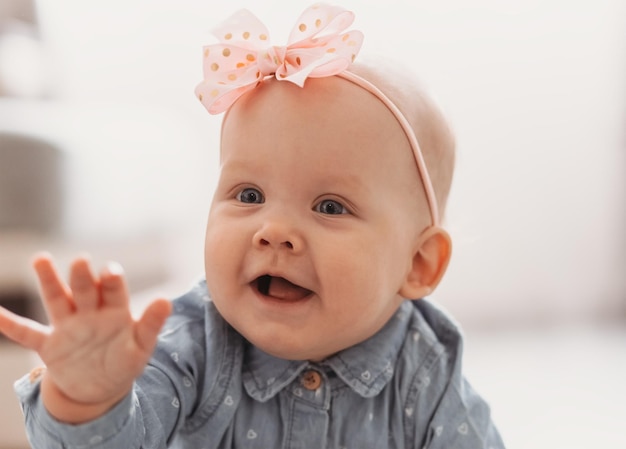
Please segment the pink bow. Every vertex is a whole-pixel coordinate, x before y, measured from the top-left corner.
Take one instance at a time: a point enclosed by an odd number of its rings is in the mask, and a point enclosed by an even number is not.
[[[361,46],[364,35],[359,31],[352,31],[341,34],[354,21],[354,14],[340,7],[319,3],[308,8],[300,16],[288,39],[288,45],[281,47],[269,45],[269,34],[267,28],[251,13],[244,9],[233,15],[212,32],[221,42],[204,47],[203,73],[205,78],[195,89],[196,94],[209,113],[217,114],[226,110],[244,93],[254,88],[267,76],[274,76],[279,80],[290,81],[302,87],[308,77],[323,77],[335,75],[346,70],[353,61]]]

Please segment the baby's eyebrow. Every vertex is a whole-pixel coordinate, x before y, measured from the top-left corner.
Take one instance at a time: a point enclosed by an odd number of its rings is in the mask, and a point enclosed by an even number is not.
[[[251,174],[258,173],[258,162],[252,162],[245,159],[237,158],[230,157],[222,160],[220,166],[220,172],[228,171],[245,172],[243,173],[250,172]]]
[[[332,174],[325,176],[325,184],[329,186],[337,186],[351,191],[355,191],[369,189],[370,184],[368,180],[357,174],[353,174],[345,172],[342,172],[340,175]]]
[[[310,175],[316,179],[323,179],[323,182],[316,182],[314,187],[315,195],[325,195],[329,194],[348,195],[353,195],[357,192],[366,195],[370,192],[372,187],[370,181],[359,174],[343,170],[339,173],[321,172],[315,175]],[[262,178],[264,171],[258,167],[258,163],[248,161],[244,159],[230,158],[223,162],[220,169],[220,179],[227,182],[235,178],[239,181],[245,179],[251,182]],[[302,181],[306,181],[305,177]]]

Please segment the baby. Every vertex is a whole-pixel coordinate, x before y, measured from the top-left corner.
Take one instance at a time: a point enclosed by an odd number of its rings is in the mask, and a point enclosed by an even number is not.
[[[287,47],[268,47],[266,29],[248,12],[238,13],[215,32],[222,42],[205,48],[205,79],[195,91],[210,113],[226,111],[221,134],[221,169],[208,220],[205,251],[206,278],[177,300],[156,299],[138,320],[132,319],[122,269],[112,264],[96,276],[84,257],[72,263],[68,286],[60,278],[49,256],[41,254],[33,261],[51,326],[47,328],[0,309],[0,330],[16,342],[39,353],[47,368],[35,370],[15,384],[25,411],[28,434],[34,448],[499,448],[504,447],[483,400],[473,391],[461,374],[461,336],[448,317],[425,299],[439,283],[450,259],[451,240],[440,224],[452,178],[455,142],[443,117],[413,79],[390,66],[352,63],[363,39],[358,31],[341,32],[353,21],[350,11],[318,3],[301,15]]]

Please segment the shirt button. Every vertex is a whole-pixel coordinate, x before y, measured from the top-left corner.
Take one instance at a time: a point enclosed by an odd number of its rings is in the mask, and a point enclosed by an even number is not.
[[[305,372],[301,378],[301,384],[305,389],[310,390],[317,390],[321,386],[322,382],[322,378],[319,372],[312,370],[310,370]]]

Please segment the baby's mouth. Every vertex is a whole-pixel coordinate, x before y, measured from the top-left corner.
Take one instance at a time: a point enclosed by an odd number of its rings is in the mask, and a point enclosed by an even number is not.
[[[262,295],[285,301],[297,301],[308,297],[312,292],[309,290],[294,284],[287,280],[281,277],[275,277],[268,275],[263,275],[255,280],[256,288]]]

